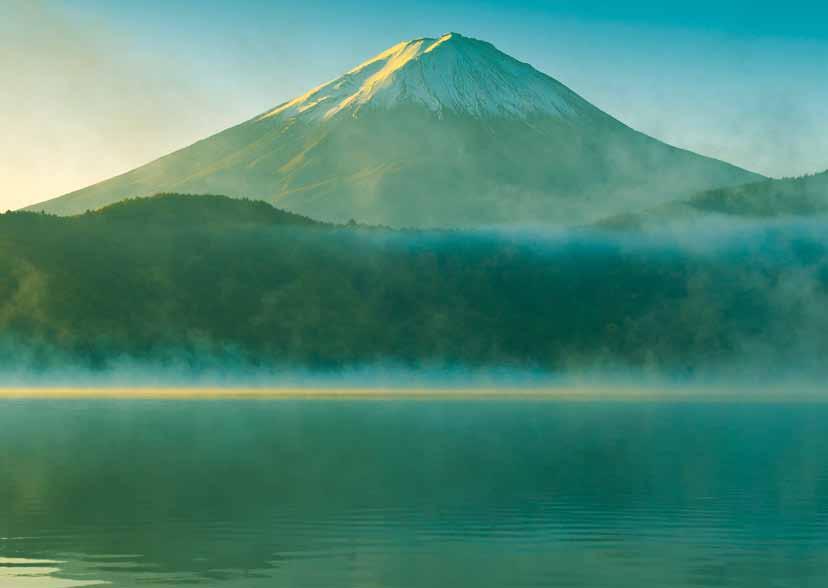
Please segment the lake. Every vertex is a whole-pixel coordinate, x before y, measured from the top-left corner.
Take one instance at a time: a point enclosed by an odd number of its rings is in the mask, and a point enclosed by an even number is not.
[[[813,402],[626,399],[622,401],[493,397],[478,398],[358,398],[186,399],[0,399],[0,587],[66,588],[107,583],[115,586],[340,587],[695,587],[828,586],[828,404]]]

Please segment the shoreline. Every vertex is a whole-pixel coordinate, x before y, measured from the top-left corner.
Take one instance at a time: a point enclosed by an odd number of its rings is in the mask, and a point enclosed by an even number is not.
[[[669,389],[664,387],[596,386],[529,387],[325,387],[173,387],[167,386],[153,387],[143,386],[137,387],[119,386],[97,387],[0,387],[0,400],[29,399],[57,400],[88,399],[115,400],[243,400],[316,399],[320,400],[347,399],[402,400],[406,399],[507,400],[610,401],[715,402],[828,402],[828,394],[814,390],[789,391],[784,389],[738,390],[717,387]]]

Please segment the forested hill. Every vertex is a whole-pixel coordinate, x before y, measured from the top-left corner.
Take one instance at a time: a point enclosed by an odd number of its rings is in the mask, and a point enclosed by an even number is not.
[[[687,200],[670,203],[638,213],[616,215],[598,223],[599,227],[628,229],[649,228],[659,228],[669,224],[712,219],[750,221],[787,218],[811,218],[819,216],[828,217],[828,171],[822,173],[794,178],[772,179],[702,192]]]
[[[678,240],[587,232],[534,234],[443,231],[403,231],[317,223],[258,202],[199,196],[166,195],[124,202],[96,212],[66,218],[19,212],[0,215],[0,364],[44,369],[70,364],[101,370],[124,358],[152,362],[219,360],[227,356],[258,366],[339,368],[372,365],[518,367],[554,372],[620,365],[684,373],[738,363],[773,369],[803,364],[819,366],[828,349],[828,242],[822,231],[791,227],[759,228],[754,232],[718,236],[716,247],[686,247]]]
[[[319,226],[323,224],[303,216],[277,209],[265,202],[245,199],[237,200],[217,195],[159,194],[148,198],[131,198],[73,218],[71,222],[78,226],[88,227],[95,223],[133,227],[160,227],[180,230],[195,227],[201,230],[214,230],[246,227],[250,228],[276,225],[291,226]]]

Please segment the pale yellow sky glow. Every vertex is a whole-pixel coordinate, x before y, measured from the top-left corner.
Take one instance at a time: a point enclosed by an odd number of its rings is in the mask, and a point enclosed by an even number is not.
[[[0,13],[0,94],[0,211],[17,208],[80,188],[128,170],[217,131],[239,120],[231,118],[239,113],[226,107],[218,97],[178,73],[182,63],[138,54],[96,20],[69,19],[47,1],[7,0],[11,2]],[[12,19],[3,19],[3,11],[9,11]]]

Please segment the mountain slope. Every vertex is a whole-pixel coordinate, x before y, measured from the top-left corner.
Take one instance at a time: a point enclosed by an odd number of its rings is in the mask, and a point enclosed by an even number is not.
[[[474,226],[509,223],[574,223],[590,221],[624,210],[639,210],[706,189],[741,184],[761,177],[736,167],[669,146],[626,127],[545,74],[498,51],[488,43],[449,33],[438,39],[420,39],[399,44],[336,79],[251,120],[118,177],[31,208],[67,215],[97,208],[128,197],[165,192],[215,193],[256,198],[316,219],[342,222],[353,218],[363,222],[401,226]]]
[[[669,225],[675,225],[713,220],[762,220],[824,217],[828,215],[828,171],[815,175],[758,182],[727,188],[705,191],[685,200],[673,202],[640,212],[615,215],[599,221],[596,226],[605,228],[626,229],[659,228]]]

